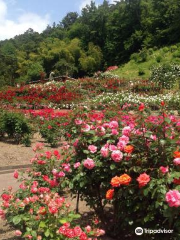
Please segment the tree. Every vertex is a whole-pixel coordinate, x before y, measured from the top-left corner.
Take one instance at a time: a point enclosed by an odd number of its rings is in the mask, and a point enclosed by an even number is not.
[[[79,16],[77,12],[70,12],[62,19],[61,24],[63,27],[63,28],[68,29],[75,23],[78,18],[78,16]]]

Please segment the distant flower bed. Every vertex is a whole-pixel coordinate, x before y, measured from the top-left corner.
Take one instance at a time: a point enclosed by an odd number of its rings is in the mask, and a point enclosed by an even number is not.
[[[153,109],[157,109],[161,102],[164,101],[169,109],[179,109],[180,107],[180,94],[178,93],[173,94],[175,93],[160,94],[151,96],[147,95],[142,95],[129,92],[125,91],[127,92],[109,93],[104,93],[95,97],[95,98],[86,103],[87,105],[91,104],[98,108],[98,106],[102,107],[106,107],[106,105],[118,105],[124,108],[127,107],[131,107],[132,109],[138,105],[138,104],[143,103],[147,105]]]
[[[36,106],[43,105],[53,104],[57,104],[62,105],[71,104],[74,102],[79,101],[80,98],[81,100],[81,96],[79,93],[73,92],[69,90],[64,86],[57,86],[53,84],[47,85],[38,85],[37,83],[37,85],[21,87],[19,88],[12,88],[4,92],[0,92],[0,102],[4,103],[17,104],[21,103],[21,105],[24,104]]]

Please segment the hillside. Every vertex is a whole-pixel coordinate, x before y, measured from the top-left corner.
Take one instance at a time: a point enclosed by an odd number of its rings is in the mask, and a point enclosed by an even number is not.
[[[180,42],[179,44],[168,46],[158,49],[155,48],[145,49],[142,50],[138,53],[131,54],[130,61],[125,64],[120,66],[117,70],[113,71],[113,73],[117,75],[121,78],[132,79],[142,78],[143,79],[147,79],[149,78],[151,74],[151,70],[155,67],[162,66],[160,65],[174,63],[180,65]]]
[[[174,49],[168,50],[169,46],[178,43],[180,38],[180,0],[128,0],[118,1],[113,4],[105,0],[98,7],[94,1],[82,9],[81,13],[70,12],[59,22],[47,27],[41,34],[29,28],[25,33],[8,40],[0,41],[0,87],[6,85],[15,85],[22,82],[33,81],[40,79],[48,78],[51,72],[55,72],[55,76],[62,75],[67,75],[75,78],[87,76],[91,76],[98,71],[104,71],[107,67],[115,65],[119,66],[129,61],[130,57],[132,61],[119,70],[120,74],[134,78],[139,75],[144,78],[149,77],[149,70],[154,63],[161,63],[165,58],[171,62],[171,55],[175,54],[179,57],[179,52]],[[164,47],[162,53],[155,50]],[[172,53],[168,57],[168,52]],[[148,51],[143,49],[149,49]]]

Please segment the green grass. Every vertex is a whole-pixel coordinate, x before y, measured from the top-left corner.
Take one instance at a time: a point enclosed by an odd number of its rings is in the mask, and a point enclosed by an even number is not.
[[[162,64],[169,63],[175,63],[180,65],[180,42],[179,44],[161,48],[157,50],[153,49],[150,49],[144,50],[136,54],[131,56],[131,60],[127,63],[121,66],[116,70],[112,72],[117,75],[121,78],[129,79],[129,80],[142,78],[140,79],[148,79],[150,76],[152,67],[157,67]],[[145,57],[143,60],[142,58],[144,52],[145,53]]]

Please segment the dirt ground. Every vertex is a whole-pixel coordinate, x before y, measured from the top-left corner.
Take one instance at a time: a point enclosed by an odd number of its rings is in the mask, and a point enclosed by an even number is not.
[[[33,150],[32,151],[33,145],[34,147],[37,142],[43,142],[43,140],[39,134],[37,133],[35,134],[34,134],[31,147],[25,147],[24,145],[20,144],[15,144],[14,142],[8,141],[0,141],[0,167],[11,166],[22,165],[26,164],[30,164],[30,160],[35,154]],[[46,147],[48,150],[48,145]]]

